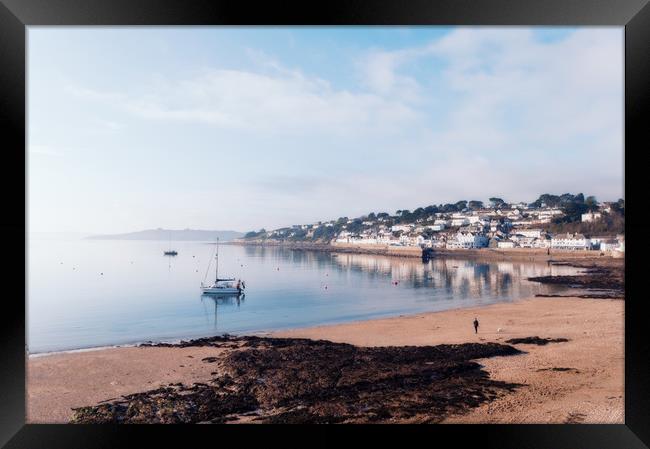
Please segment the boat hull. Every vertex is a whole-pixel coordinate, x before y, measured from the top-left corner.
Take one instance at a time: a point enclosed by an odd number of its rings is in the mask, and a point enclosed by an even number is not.
[[[201,289],[204,294],[225,295],[236,295],[242,293],[240,289],[229,287],[204,287]]]

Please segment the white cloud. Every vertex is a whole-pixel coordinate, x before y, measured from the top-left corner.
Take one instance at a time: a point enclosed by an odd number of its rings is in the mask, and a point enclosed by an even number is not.
[[[407,49],[387,52],[375,50],[370,52],[367,56],[360,61],[360,67],[364,80],[364,84],[373,91],[384,96],[393,96],[398,98],[404,102],[417,102],[418,98],[422,95],[421,87],[415,78],[402,74],[398,73],[398,68],[402,65],[414,59],[423,54],[422,49]]]
[[[277,226],[381,210],[389,211],[463,199],[485,200],[494,195],[510,200],[531,200],[541,193],[583,192],[608,200],[622,195],[623,107],[622,29],[580,29],[559,40],[541,42],[529,28],[459,28],[423,46],[387,51],[374,49],[359,57],[357,65],[340,70],[357,70],[361,78],[358,84],[345,86],[286,66],[263,52],[247,50],[254,67],[238,70],[212,67],[183,78],[159,77],[121,92],[69,87],[67,93],[101,107],[105,128],[123,131],[118,142],[128,142],[131,131],[143,146],[148,140],[138,133],[159,130],[161,135],[180,140],[172,125],[189,123],[203,125],[194,141],[203,144],[220,138],[229,163],[245,167],[238,180],[231,180],[218,188],[222,206],[238,212],[223,218],[205,205],[216,194],[199,187],[189,195],[186,190],[160,201],[144,196],[128,210],[144,227],[149,219],[152,226],[167,225],[150,219],[167,207],[177,210],[178,226],[209,227],[218,220],[224,220],[223,226],[241,229]],[[188,146],[187,160],[203,160],[210,149],[191,153],[196,147]],[[134,117],[162,126],[140,126]],[[230,155],[233,141],[243,156]],[[258,157],[269,149],[274,158]],[[422,67],[436,67],[429,75]]]
[[[297,71],[282,69],[276,66],[275,73],[266,74],[240,70],[211,69],[193,78],[178,81],[160,80],[152,86],[146,94],[131,96],[121,93],[95,91],[87,88],[69,88],[70,93],[88,100],[104,102],[120,107],[137,116],[146,119],[203,123],[218,127],[240,129],[250,131],[266,131],[300,133],[320,133],[355,134],[380,129],[394,129],[417,120],[418,114],[408,105],[373,94],[333,89],[327,81],[316,77],[308,77]]]
[[[439,158],[427,170],[435,177],[448,178],[450,188],[459,194],[484,191],[487,185],[500,185],[501,192],[531,192],[560,188],[572,191],[585,189],[608,198],[622,194],[623,108],[622,29],[580,29],[561,40],[550,42],[538,41],[531,29],[460,28],[426,46],[382,53],[375,51],[366,66],[367,84],[379,92],[399,99],[399,79],[408,79],[408,67],[434,57],[443,64],[442,76],[428,80],[443,88],[428,91],[446,94],[443,130],[431,133],[428,144],[431,156],[454,152],[454,158]],[[477,155],[493,161],[485,170],[475,170]],[[420,78],[421,91],[427,90],[427,79]],[[412,91],[407,85],[403,96],[408,99]],[[438,100],[435,93],[428,100],[432,104]],[[498,168],[511,167],[510,173]]]

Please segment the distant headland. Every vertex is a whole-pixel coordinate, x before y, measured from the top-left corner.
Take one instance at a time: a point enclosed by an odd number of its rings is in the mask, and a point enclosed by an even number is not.
[[[178,241],[213,241],[217,239],[224,241],[228,241],[242,237],[245,233],[229,230],[222,231],[214,230],[194,230],[190,229],[176,230],[171,230],[159,228],[148,230],[118,234],[93,235],[86,237],[87,239],[102,240],[160,240],[165,241],[169,240]]]

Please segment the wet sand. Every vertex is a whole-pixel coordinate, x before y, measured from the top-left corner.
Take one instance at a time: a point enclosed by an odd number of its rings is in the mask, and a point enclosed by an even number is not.
[[[522,384],[517,390],[466,412],[448,417],[444,422],[455,423],[624,423],[624,301],[605,299],[563,298],[534,298],[480,307],[275,332],[273,336],[321,339],[364,346],[432,345],[454,343],[505,342],[515,337],[569,338],[568,342],[552,343],[545,345],[513,344],[525,354],[477,360],[489,372],[491,379]],[[127,394],[139,392],[178,382],[189,385],[210,380],[215,365],[201,361],[206,357],[218,357],[226,349],[211,347],[136,347],[56,354],[29,358],[27,374],[27,423],[66,423],[72,415],[72,407],[92,405]],[[475,334],[471,324],[475,316],[480,320],[479,333]]]

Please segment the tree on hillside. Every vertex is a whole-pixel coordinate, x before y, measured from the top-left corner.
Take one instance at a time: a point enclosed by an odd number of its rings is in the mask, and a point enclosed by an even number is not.
[[[409,223],[413,221],[414,221],[414,215],[408,210],[402,210],[398,220],[396,221],[399,223]]]
[[[427,214],[434,214],[438,212],[438,207],[435,206],[435,205],[431,205],[424,208],[424,209]]]
[[[324,242],[332,240],[336,236],[337,232],[335,231],[333,227],[323,226],[319,226],[314,232],[312,236],[312,240],[317,241],[324,241]]]
[[[466,200],[463,200],[456,202],[455,205],[458,211],[461,211],[467,207],[467,202]]]
[[[482,201],[474,200],[470,200],[468,204],[470,209],[474,210],[481,209],[484,207],[484,206]]]
[[[538,208],[544,205],[551,208],[558,206],[561,202],[561,198],[559,196],[550,194],[542,194],[537,201],[539,202]]]
[[[362,221],[358,219],[356,219],[351,223],[347,224],[347,230],[350,232],[355,233],[359,233],[363,228]]]
[[[623,199],[620,199],[616,202],[611,204],[612,211],[621,215],[624,215],[625,203]]]
[[[505,203],[506,202],[502,199],[497,197],[490,197],[489,200],[491,204],[491,207],[495,209],[501,208]]]
[[[569,193],[565,193],[560,196],[560,203],[564,203],[564,204],[572,202],[575,200],[575,196]]]
[[[561,223],[580,222],[582,218],[581,216],[588,211],[588,206],[584,202],[575,201],[561,205],[561,209],[565,215],[556,219],[555,221]]]
[[[257,231],[253,231],[247,232],[244,236],[244,238],[252,238],[261,237],[265,235],[266,233],[266,231],[263,227],[260,231],[256,232]]]
[[[585,204],[590,212],[592,212],[598,209],[598,203],[595,196],[588,196],[585,200]]]
[[[425,211],[425,209],[421,207],[418,208],[417,207],[412,214],[412,218],[415,220],[422,219],[426,218],[427,214]]]

